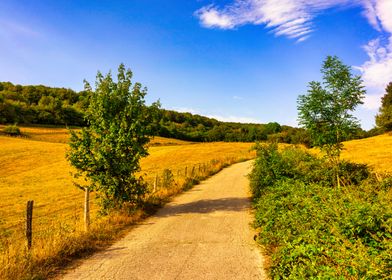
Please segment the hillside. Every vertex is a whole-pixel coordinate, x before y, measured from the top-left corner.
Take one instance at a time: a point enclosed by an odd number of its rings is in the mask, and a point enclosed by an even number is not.
[[[344,148],[342,152],[342,158],[348,160],[358,163],[368,164],[374,171],[379,172],[392,172],[392,134],[390,133],[380,135],[376,136],[358,140],[353,140],[344,142]]]
[[[70,89],[60,88],[52,88],[41,85],[37,86],[29,86],[15,85],[9,82],[0,82],[0,123],[6,124],[28,124],[82,126],[86,125],[84,118],[84,114],[89,102],[89,96],[85,91],[77,92]],[[210,118],[189,113],[182,113],[171,110],[160,109],[157,113],[155,123],[151,123],[151,128],[154,130],[156,135],[166,137],[201,142],[225,141],[236,142],[250,142],[274,139],[280,142],[291,143],[295,144],[300,143],[309,144],[309,139],[307,134],[303,129],[295,128],[273,122],[265,124],[248,124],[223,122]]]

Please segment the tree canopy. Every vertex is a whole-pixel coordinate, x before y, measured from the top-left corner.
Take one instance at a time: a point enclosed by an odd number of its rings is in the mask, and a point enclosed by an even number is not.
[[[382,102],[381,106],[379,110],[379,113],[376,117],[376,125],[385,131],[392,131],[392,82],[390,82],[386,88],[386,93],[382,98]]]
[[[351,72],[350,67],[345,65],[335,56],[328,56],[323,63],[321,71],[323,80],[322,83],[315,81],[309,82],[308,95],[300,95],[298,99],[299,123],[309,131],[313,145],[323,149],[331,160],[338,159],[342,148],[341,142],[348,139],[354,132],[358,130],[359,124],[356,118],[351,114],[360,103],[361,105],[365,92],[364,87],[360,76],[354,76]]]
[[[102,210],[121,207],[126,202],[135,204],[140,200],[146,189],[142,178],[137,176],[136,172],[140,170],[140,159],[148,155],[146,144],[149,142],[152,133],[150,124],[153,120],[152,110],[145,105],[145,97],[147,90],[139,83],[132,84],[132,72],[121,64],[118,69],[117,82],[113,81],[111,73],[104,76],[98,72],[94,91],[86,81],[85,89],[89,97],[89,104],[86,111],[86,118],[88,126],[83,128],[80,132],[71,131],[70,148],[67,157],[70,162],[76,169],[75,178],[82,177],[86,178],[87,185],[83,186],[96,191],[102,203]],[[158,108],[157,103],[151,107]]]

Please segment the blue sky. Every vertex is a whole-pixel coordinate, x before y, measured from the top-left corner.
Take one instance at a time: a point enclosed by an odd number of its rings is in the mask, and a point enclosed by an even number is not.
[[[327,55],[337,55],[358,74],[362,74],[368,93],[365,104],[358,109],[357,115],[365,129],[371,128],[387,83],[392,80],[392,0],[232,0],[228,1],[210,0],[189,0],[65,1],[35,1],[1,0],[0,5],[0,80],[23,84],[40,84],[82,90],[84,78],[93,83],[97,69],[105,73],[111,69],[114,73],[121,61],[133,70],[135,79],[149,88],[148,103],[160,99],[164,108],[188,111],[229,121],[262,122],[277,121],[282,124],[297,125],[296,101],[299,94],[306,93],[308,82],[320,79],[320,65]]]

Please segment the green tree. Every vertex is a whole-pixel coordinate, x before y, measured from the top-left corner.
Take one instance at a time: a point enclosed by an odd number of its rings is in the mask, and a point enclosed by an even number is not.
[[[299,123],[308,130],[312,141],[313,145],[319,147],[324,151],[336,170],[337,183],[339,186],[339,170],[340,154],[343,147],[342,141],[347,140],[353,132],[355,132],[359,126],[357,119],[351,113],[358,105],[363,103],[363,99],[365,92],[360,76],[353,76],[350,67],[345,65],[335,56],[328,56],[323,63],[321,71],[323,80],[322,83],[315,81],[309,82],[308,95],[300,95],[298,99]]]
[[[392,129],[392,82],[390,82],[386,88],[386,93],[382,98],[382,103],[380,108],[379,113],[376,117],[376,122],[377,126],[386,131],[391,131]]]
[[[94,91],[85,80],[85,89],[89,95],[89,104],[85,114],[88,125],[79,132],[71,130],[70,149],[66,156],[70,162],[76,169],[75,178],[84,177],[87,183],[83,187],[96,191],[101,202],[103,212],[113,208],[121,208],[125,202],[136,205],[140,202],[146,190],[146,185],[141,177],[137,176],[136,172],[140,170],[140,159],[148,155],[146,145],[149,141],[152,133],[150,124],[153,120],[153,113],[159,106],[158,102],[147,108],[144,98],[148,90],[139,83],[131,84],[132,72],[121,64],[118,69],[117,82],[113,81],[111,73],[104,76],[98,72]]]

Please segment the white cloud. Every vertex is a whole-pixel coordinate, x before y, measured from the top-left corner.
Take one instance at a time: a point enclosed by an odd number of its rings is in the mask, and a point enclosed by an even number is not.
[[[207,117],[215,119],[220,121],[227,122],[246,123],[261,123],[261,121],[257,119],[248,117],[230,116],[212,115],[207,115]]]
[[[226,116],[219,115],[213,114],[209,114],[205,112],[204,113],[197,109],[190,108],[184,107],[175,107],[171,109],[174,110],[178,112],[183,112],[200,115],[215,119],[220,121],[227,122],[248,123],[261,123],[261,121],[257,119],[249,117],[233,116],[234,115]],[[237,96],[232,97],[236,98],[234,97],[241,98]]]
[[[234,27],[235,25],[232,21],[229,15],[221,14],[211,6],[207,6],[199,10],[198,13],[199,16],[201,21],[201,24],[206,27],[218,27],[224,29],[230,29]]]
[[[380,32],[380,37],[373,40],[363,47],[370,59],[360,66],[355,68],[360,69],[367,91],[367,95],[363,107],[370,110],[375,110],[380,107],[381,102],[381,98],[385,93],[385,88],[388,83],[392,81],[392,0],[362,0],[365,8],[365,15],[373,27]]]
[[[6,36],[9,37],[16,37],[17,35],[25,37],[40,37],[41,35],[39,32],[31,28],[30,26],[21,24],[22,23],[17,23],[12,21],[8,21],[1,19],[0,20],[0,35]]]
[[[365,97],[363,107],[368,110],[377,110],[380,106],[381,100],[381,96],[382,98],[383,94],[367,94]]]
[[[313,21],[316,16],[325,10],[336,7],[344,7],[359,6],[363,8],[363,13],[367,20],[376,30],[380,32],[380,37],[370,41],[364,48],[369,57],[368,61],[364,62],[361,66],[355,67],[360,70],[368,93],[365,100],[364,108],[372,110],[379,108],[380,104],[380,98],[385,92],[385,88],[388,83],[392,81],[392,0],[273,0],[233,0],[231,4],[221,7],[213,5],[206,6],[197,11],[196,14],[199,18],[202,25],[206,27],[213,28],[232,29],[246,24],[263,25],[268,28],[277,36],[284,36],[294,39],[297,43],[307,40],[311,35],[315,28]]]
[[[195,114],[200,114],[200,112],[196,109],[185,107],[175,107],[171,109],[178,112],[188,113]]]
[[[338,6],[343,6],[352,5],[352,1],[346,0],[233,0],[232,4],[226,6],[222,8],[212,5],[205,6],[195,13],[199,18],[202,25],[206,27],[213,28],[231,29],[243,25],[247,24],[264,25],[269,28],[278,36],[286,36],[297,40],[298,41],[305,41],[313,30],[313,25],[312,21],[316,15],[326,9]],[[368,9],[372,9],[371,4]],[[369,12],[369,17],[371,16],[371,12]]]

